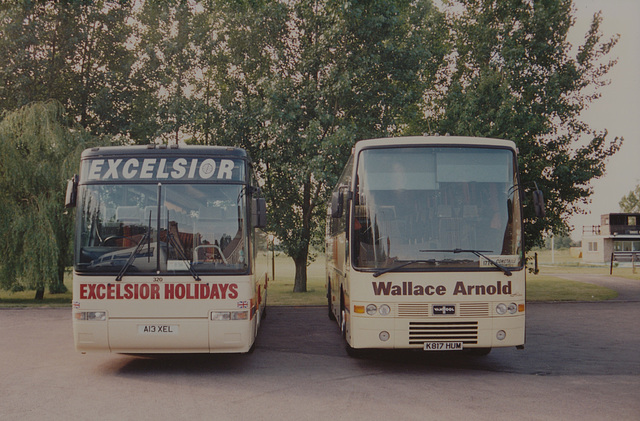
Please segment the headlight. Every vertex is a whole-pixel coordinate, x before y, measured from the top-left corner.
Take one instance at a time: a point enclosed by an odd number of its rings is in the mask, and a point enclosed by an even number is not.
[[[390,312],[390,308],[388,305],[384,304],[382,305],[381,305],[379,309],[379,313],[381,316],[385,316],[389,314]]]
[[[211,320],[214,321],[242,320],[248,320],[248,311],[225,311],[221,312],[217,311],[211,313]]]
[[[507,306],[503,303],[501,303],[496,306],[496,313],[500,315],[502,315],[506,313],[507,311]]]
[[[91,321],[106,321],[106,311],[84,311],[82,312],[75,312],[74,316],[76,320]]]
[[[368,304],[366,307],[366,313],[369,315],[375,315],[377,311],[377,306],[374,304]]]
[[[514,314],[517,313],[518,309],[518,306],[514,303],[510,303],[507,309],[510,314]]]

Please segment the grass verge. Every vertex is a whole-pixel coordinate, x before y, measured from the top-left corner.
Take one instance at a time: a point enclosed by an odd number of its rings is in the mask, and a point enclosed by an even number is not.
[[[609,277],[609,267],[605,265],[595,266],[581,266],[579,259],[571,257],[568,250],[560,250],[551,255],[551,251],[538,251],[538,261],[541,272],[537,275],[529,274],[527,278],[527,302],[546,301],[600,301],[615,298],[618,294],[610,289],[591,284],[565,280],[552,275],[560,273],[578,273],[599,274]],[[307,292],[293,293],[295,267],[291,258],[282,255],[275,258],[275,280],[269,283],[268,305],[280,305],[301,306],[326,304],[325,275],[325,265],[323,255],[308,266]],[[71,274],[66,274],[65,283],[69,291],[63,294],[49,294],[47,290],[43,300],[35,300],[35,291],[12,292],[0,290],[0,307],[65,307],[71,305],[72,295],[72,285]],[[614,267],[613,275],[627,278],[640,280],[640,273],[633,274],[631,268],[621,267]]]

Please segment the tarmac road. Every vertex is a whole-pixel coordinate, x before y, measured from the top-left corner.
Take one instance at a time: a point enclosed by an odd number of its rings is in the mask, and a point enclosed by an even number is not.
[[[106,354],[78,354],[73,348],[70,309],[0,309],[0,420],[68,420],[72,419],[129,420],[205,419],[310,420],[343,418],[353,420],[511,419],[534,420],[640,420],[640,283],[607,276],[597,281],[624,291],[616,300],[596,303],[539,303],[527,305],[527,342],[525,350],[495,349],[486,358],[457,354],[411,353],[378,353],[365,359],[353,359],[347,356],[335,322],[329,322],[325,307],[270,307],[252,355],[195,355],[148,358]]]

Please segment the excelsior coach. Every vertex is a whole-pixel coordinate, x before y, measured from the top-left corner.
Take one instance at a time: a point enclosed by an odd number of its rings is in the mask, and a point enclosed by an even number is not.
[[[252,347],[265,309],[268,275],[266,252],[259,244],[262,238],[258,230],[265,225],[265,202],[252,174],[251,160],[243,149],[231,147],[179,146],[143,146],[89,148],[82,153],[80,174],[71,179],[67,187],[67,206],[77,208],[73,281],[73,331],[75,346],[78,351],[108,351],[118,353],[193,353],[248,352]]]

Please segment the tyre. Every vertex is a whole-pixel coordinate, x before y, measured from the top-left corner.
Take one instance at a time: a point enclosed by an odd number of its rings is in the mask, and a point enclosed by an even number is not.
[[[328,314],[329,320],[334,321],[336,321],[336,318],[332,310],[331,290],[331,288],[329,284],[327,291],[327,298]]]

